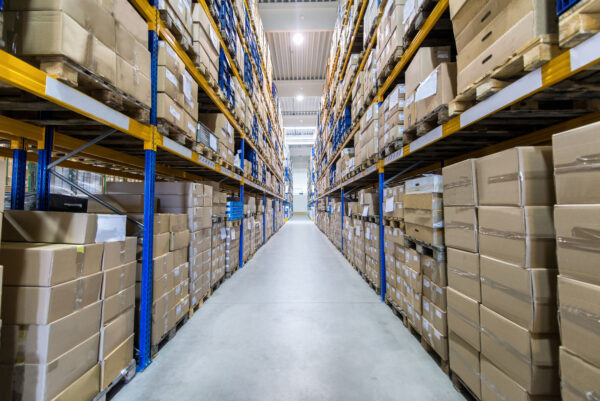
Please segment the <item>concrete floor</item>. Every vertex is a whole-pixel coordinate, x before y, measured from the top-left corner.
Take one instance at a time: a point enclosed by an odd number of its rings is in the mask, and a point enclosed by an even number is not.
[[[305,217],[297,216],[285,225],[253,258],[245,267],[224,283],[194,316],[161,351],[146,371],[138,375],[113,398],[117,401],[130,400],[208,400],[212,401],[229,400],[361,400],[464,400],[454,389],[450,381],[400,321],[370,288],[312,222]]]

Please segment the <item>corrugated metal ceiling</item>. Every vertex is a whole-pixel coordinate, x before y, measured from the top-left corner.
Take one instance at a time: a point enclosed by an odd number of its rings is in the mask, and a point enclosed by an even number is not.
[[[283,115],[304,115],[315,114],[319,112],[320,106],[320,97],[314,96],[307,96],[302,101],[298,101],[295,97],[284,97],[280,98],[280,102],[281,110]]]
[[[321,79],[325,78],[326,63],[331,43],[332,31],[319,31],[301,32],[304,36],[304,42],[299,46],[293,45],[292,40],[293,32],[284,32],[266,31],[267,37],[271,51],[273,68],[273,78],[276,80],[288,80]]]

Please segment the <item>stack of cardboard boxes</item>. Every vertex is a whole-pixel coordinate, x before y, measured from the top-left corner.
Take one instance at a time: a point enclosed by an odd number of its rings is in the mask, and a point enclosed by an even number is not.
[[[368,107],[360,121],[360,128],[355,137],[355,153],[356,165],[359,166],[370,158],[378,153],[379,124],[379,105],[376,101]]]
[[[404,216],[404,208],[403,204],[404,198],[404,184],[398,184],[384,189],[383,210],[385,218],[392,220],[403,222]],[[403,224],[401,224],[400,228],[404,229]]]
[[[212,226],[211,249],[211,277],[210,282],[211,286],[225,276],[225,269],[226,265],[225,258],[225,250],[227,235],[227,233],[224,222],[213,222]]]
[[[366,265],[365,242],[365,221],[358,217],[352,218],[354,231],[353,234],[353,244],[354,258],[353,265],[358,268],[361,272],[366,274],[365,263]]]
[[[421,47],[407,68],[405,74],[406,98],[404,116],[405,130],[413,128],[419,122],[437,109],[453,100],[456,95],[456,63],[450,62],[451,50],[449,46],[442,47]]]
[[[479,159],[476,168],[479,207],[478,212],[481,295],[480,315],[482,399],[489,399],[501,393],[505,399],[519,399],[537,396],[550,397],[559,394],[558,365],[558,335],[556,307],[556,248],[552,213],[555,200],[553,180],[552,151],[551,147],[522,147],[511,149]]]
[[[406,230],[406,234],[415,239],[431,245],[435,247],[444,246],[444,240],[443,230],[444,224],[442,200],[443,187],[441,175],[428,175],[423,177],[407,181],[405,185],[404,205],[404,217]]]
[[[478,203],[476,168],[476,159],[468,160],[443,168],[444,194],[443,192],[445,236],[447,250],[447,313],[449,336],[449,353],[450,367],[461,379],[474,395],[481,399],[480,358],[481,345],[479,312],[481,301],[479,258],[477,209]]]
[[[382,128],[379,132],[378,146],[380,151],[385,149],[389,144],[397,140],[402,140],[404,131],[404,113],[405,91],[405,86],[399,83],[383,102],[380,108],[380,123]]]
[[[244,218],[243,223],[243,227],[242,227],[244,235],[243,250],[243,257],[245,263],[252,255],[252,250],[253,246],[252,239],[252,235],[254,224],[254,217],[249,216]]]
[[[130,285],[135,274],[134,266],[127,262],[133,255],[131,241],[125,239],[125,220],[123,216],[29,211],[6,211],[2,231],[3,243],[0,249],[0,258],[5,267],[2,297],[2,344],[0,350],[0,378],[3,395],[11,399],[52,399],[71,386],[81,384],[83,393],[92,397],[114,379],[133,359],[133,318]],[[105,250],[104,242],[111,242]],[[123,262],[121,266],[114,265]]]
[[[193,6],[192,23],[193,21],[192,35],[194,52],[197,54],[196,65],[209,77],[217,83],[218,78],[220,43],[216,32],[210,22],[210,18],[200,3],[194,3]]]
[[[189,0],[165,0],[158,2],[157,7],[162,20],[166,22],[173,33],[176,33],[183,45],[187,45],[191,46],[192,18],[192,2]]]
[[[198,113],[198,84],[186,69],[185,65],[170,45],[164,41],[160,41],[159,46],[157,78],[157,118],[167,125],[169,131],[182,133],[192,141],[196,141]]]
[[[401,308],[402,302],[402,271],[401,267],[404,260],[404,233],[402,229],[388,225],[384,226],[384,243],[385,259],[386,281],[386,296],[388,300],[392,301],[397,308]]]
[[[600,317],[600,276],[598,272],[598,234],[600,230],[600,193],[596,184],[599,180],[598,171],[590,161],[600,152],[598,140],[598,131],[600,124],[596,123],[553,136],[554,167],[557,205],[554,210],[554,220],[556,232],[558,267],[558,297],[561,345],[559,353],[560,358],[561,390],[563,400],[568,401],[588,398],[592,399],[600,393],[600,339],[598,332]]]
[[[365,71],[359,71],[356,76],[355,84],[352,87],[352,97],[351,112],[351,116],[359,116],[362,109],[363,109],[365,101],[364,90],[364,83]]]
[[[201,122],[210,130],[215,134],[219,141],[219,156],[231,165],[233,166],[234,160],[235,143],[234,138],[234,128],[224,114],[220,113],[207,113],[205,114],[199,114],[197,119]]]
[[[225,258],[226,262],[226,272],[230,274],[234,272],[239,267],[239,263],[240,231],[240,226],[235,226],[231,227],[226,227],[226,254]]]
[[[404,25],[402,22],[406,0],[393,0],[387,2],[377,29],[377,45],[376,52],[377,64],[380,66],[378,76],[379,80],[387,78],[381,74],[385,71],[384,67],[393,61],[398,59],[402,54],[402,49],[404,34]]]
[[[380,245],[380,240],[379,242],[380,235],[379,224],[371,222],[364,222],[365,230],[365,270],[368,278],[376,287],[380,287],[380,251],[379,253]]]

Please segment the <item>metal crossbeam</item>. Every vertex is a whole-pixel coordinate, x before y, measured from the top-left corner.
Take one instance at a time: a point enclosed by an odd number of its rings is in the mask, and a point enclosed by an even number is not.
[[[386,180],[385,180],[384,184],[387,186],[388,183],[394,180],[398,177],[403,175],[412,170],[424,162],[421,160],[416,162],[415,163],[396,174],[390,178]]]
[[[70,152],[62,157],[51,163],[46,168],[51,169],[72,157],[76,155],[82,151],[97,143],[106,138],[117,131],[116,129],[110,129],[110,130],[88,142],[84,144],[78,148]]]

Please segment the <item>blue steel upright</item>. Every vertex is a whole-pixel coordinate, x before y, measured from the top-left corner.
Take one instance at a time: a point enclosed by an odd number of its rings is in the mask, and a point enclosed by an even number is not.
[[[243,177],[240,186],[240,198],[242,206],[242,213],[240,234],[239,257],[239,269],[243,268],[243,263],[244,241],[244,214],[243,210],[244,204],[244,180]],[[246,137],[242,136],[241,141],[241,150],[240,167],[244,176],[245,172],[245,138]]]
[[[344,237],[343,233],[344,225],[344,217],[345,211],[344,206],[345,202],[344,197],[344,190],[345,189],[341,188],[341,250],[343,253],[344,247]]]
[[[379,227],[380,267],[380,271],[381,301],[385,301],[386,286],[385,265],[384,237],[383,205],[384,197],[384,174],[383,167],[379,167]]]
[[[48,168],[47,168],[51,161],[51,157],[53,144],[54,127],[46,126],[44,132],[44,149],[38,149],[37,189],[37,209],[40,210],[45,211],[49,210],[50,186],[50,174]]]
[[[150,29],[148,33],[149,43],[149,48],[151,55],[151,100],[150,123],[153,127],[153,135],[151,143],[145,145],[144,198],[144,211],[142,249],[142,269],[139,325],[138,329],[139,335],[137,362],[137,371],[143,371],[151,362],[151,311],[153,300],[153,253],[155,184],[156,162],[156,151],[154,138],[157,122],[157,93],[158,71],[158,35],[155,26],[154,30]],[[156,7],[157,0],[148,0],[152,6]]]
[[[25,149],[23,149],[23,141],[19,139],[19,146],[16,146],[13,150],[12,182],[11,183],[11,210],[24,210],[25,190],[26,171],[27,159],[27,154]]]

